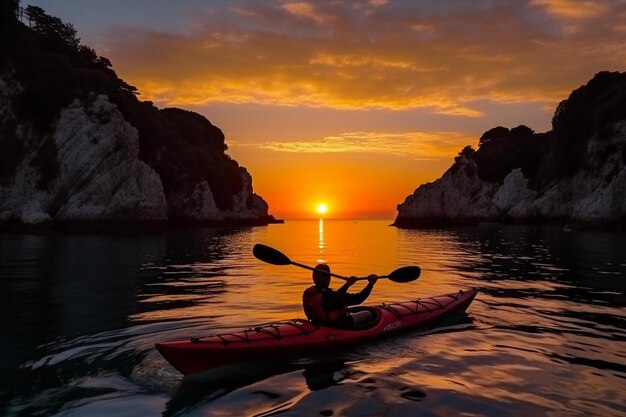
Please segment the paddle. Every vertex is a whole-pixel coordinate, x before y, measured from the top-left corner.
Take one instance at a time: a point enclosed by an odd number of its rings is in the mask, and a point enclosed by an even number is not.
[[[258,259],[264,262],[275,265],[292,265],[314,271],[318,269],[292,261],[283,253],[271,247],[261,244],[256,244],[253,248],[253,255]],[[405,266],[397,269],[387,275],[377,277],[380,279],[387,278],[393,282],[402,283],[406,283],[416,280],[419,276],[421,271],[419,267],[415,266]],[[338,274],[330,273],[331,276],[345,280],[350,278]],[[367,280],[367,277],[360,277],[356,280]],[[325,271],[319,270],[322,272],[327,272]]]

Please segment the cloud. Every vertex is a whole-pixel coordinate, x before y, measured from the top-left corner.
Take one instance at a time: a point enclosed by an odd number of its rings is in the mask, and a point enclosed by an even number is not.
[[[292,3],[287,3],[280,6],[286,11],[295,16],[304,17],[312,20],[319,24],[323,24],[328,22],[332,20],[333,16],[331,14],[327,14],[320,11],[313,5],[309,3],[303,2],[296,2]]]
[[[434,159],[447,158],[457,153],[463,146],[474,140],[459,132],[404,132],[400,133],[386,132],[351,132],[328,137],[315,141],[300,141],[284,142],[272,141],[254,145],[264,149],[280,152],[309,153],[380,153],[408,157],[414,159]]]
[[[379,7],[384,5],[388,3],[388,0],[369,0],[368,4],[374,7]]]
[[[412,2],[339,0],[330,2],[278,1],[256,2],[230,2],[228,8],[215,6],[199,12],[183,33],[165,33],[148,29],[113,28],[106,36],[106,52],[123,78],[140,89],[142,97],[162,104],[182,106],[224,102],[314,106],[347,109],[402,109],[421,108],[437,113],[468,117],[481,116],[472,103],[482,100],[505,102],[535,101],[545,105],[552,105],[600,70],[622,70],[626,59],[626,45],[623,41],[625,1],[593,1],[538,0],[501,2]],[[560,22],[564,16],[574,18],[575,22]]]
[[[550,13],[561,17],[583,19],[598,16],[607,10],[607,4],[598,1],[582,0],[532,0],[531,5],[543,7]]]

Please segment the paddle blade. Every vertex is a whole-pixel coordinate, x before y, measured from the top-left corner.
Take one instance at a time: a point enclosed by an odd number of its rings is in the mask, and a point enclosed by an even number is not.
[[[401,283],[405,283],[413,281],[417,279],[420,275],[421,271],[419,267],[415,266],[405,266],[407,267],[402,267],[396,270],[389,274],[389,279],[394,282]]]
[[[255,244],[253,248],[253,255],[258,259],[264,262],[269,263],[275,265],[289,265],[293,262],[285,255],[281,252],[275,249],[265,245],[261,244]]]

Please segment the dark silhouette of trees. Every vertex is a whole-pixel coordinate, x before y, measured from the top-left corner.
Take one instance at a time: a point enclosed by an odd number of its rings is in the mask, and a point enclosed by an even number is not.
[[[458,163],[463,156],[473,159],[478,167],[478,176],[485,181],[500,182],[515,168],[521,168],[531,187],[537,190],[556,180],[573,175],[588,163],[587,148],[590,140],[595,137],[599,140],[608,140],[614,136],[613,123],[626,119],[626,73],[604,71],[597,74],[586,84],[573,91],[568,98],[559,104],[552,120],[553,130],[545,133],[536,133],[524,124],[510,129],[499,125],[487,131],[480,137],[478,151],[466,146],[455,159]],[[604,159],[616,153],[626,162],[626,146],[612,144],[606,147]]]
[[[524,125],[520,125],[516,127],[511,129],[510,134],[511,137],[528,137],[532,136],[535,132],[534,130]]]
[[[455,158],[455,161],[459,161],[462,157],[467,157],[471,158],[474,155],[476,151],[473,149],[471,145],[468,145],[463,148]]]
[[[519,138],[528,137],[532,136],[535,132],[530,128],[524,125],[520,125],[512,129],[509,129],[505,127],[499,126],[491,129],[487,131],[480,137],[479,142],[479,148],[491,142],[511,138]]]
[[[81,41],[77,36],[77,32],[73,25],[69,23],[65,23],[57,17],[49,15],[40,7],[29,5],[25,10],[25,14],[29,20],[31,29],[39,33],[51,41],[57,42],[70,48],[77,49]]]
[[[480,147],[493,140],[502,139],[500,138],[508,137],[510,130],[507,128],[500,126],[498,126],[487,131],[480,137],[478,146]]]
[[[124,96],[136,96],[137,89],[118,78],[108,59],[100,56],[89,46],[81,45],[75,29],[72,25],[46,13],[41,7],[29,6],[23,11],[27,25],[19,23],[21,34],[19,38],[14,39],[11,53],[6,55],[12,62],[23,85],[27,87],[24,91],[14,102],[19,117],[30,121],[34,127],[42,131],[50,128],[60,109],[66,106],[74,99],[87,99],[91,92],[108,95],[112,101]]]
[[[524,125],[520,125],[512,129],[501,126],[490,129],[483,134],[479,141],[479,149],[475,151],[469,146],[465,147],[455,159],[458,163],[462,155],[474,160],[478,167],[478,176],[485,181],[494,182],[502,182],[506,176],[515,168],[521,168],[528,178],[536,172],[538,163],[541,159],[546,148],[546,134],[537,134],[530,128]]]
[[[617,121],[626,119],[626,73],[602,71],[598,73],[585,85],[573,91],[568,98],[559,104],[552,119],[552,123],[555,139],[554,155],[550,164],[552,169],[545,174],[552,177],[566,175],[572,175],[582,166],[586,163],[585,153],[587,144],[592,135],[597,134],[600,139],[612,136],[611,125]]]
[[[552,119],[553,130],[569,135],[578,132],[578,136],[584,136],[608,123],[626,118],[626,73],[602,71],[598,73],[585,85],[573,91],[570,96],[559,104]]]

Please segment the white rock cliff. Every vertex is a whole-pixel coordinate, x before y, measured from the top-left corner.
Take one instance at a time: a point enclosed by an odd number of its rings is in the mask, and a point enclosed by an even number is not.
[[[138,133],[106,95],[93,95],[82,101],[76,100],[61,110],[53,125],[42,134],[28,122],[17,120],[12,103],[13,98],[21,93],[22,89],[9,72],[0,78],[0,122],[4,127],[0,134],[14,135],[22,150],[13,174],[0,182],[0,223],[30,225],[75,224],[83,222],[150,222],[163,223],[168,220],[168,213],[174,212],[196,221],[250,220],[267,218],[267,204],[258,196],[252,192],[251,177],[245,169],[241,169],[243,189],[233,196],[232,210],[219,211],[207,182],[191,183],[166,195],[160,176],[153,168],[139,159],[139,146]],[[42,158],[51,167],[53,174],[41,167]]]
[[[529,189],[527,180],[519,168],[512,170],[501,183],[486,182],[478,177],[476,164],[471,157],[461,156],[453,166],[438,180],[421,186],[398,207],[397,226],[416,227],[447,223],[454,224],[482,221],[503,221],[528,222],[558,220],[573,223],[590,224],[618,222],[626,217],[626,168],[620,152],[611,152],[611,149],[626,149],[626,120],[612,125],[612,137],[601,139],[595,136],[589,140],[585,154],[585,165],[570,178],[561,179],[549,184],[540,191]]]
[[[87,105],[76,101],[62,111],[49,138],[53,143],[58,169],[57,177],[43,188],[38,185],[42,179],[42,171],[34,162],[39,150],[34,146],[26,146],[27,151],[17,168],[11,182],[0,186],[0,220],[19,220],[27,225],[51,221],[135,220],[162,221],[166,219],[166,207],[162,184],[156,172],[138,159],[138,146],[137,131],[124,120],[119,112],[106,96],[100,95]],[[29,126],[19,125],[15,132],[19,140],[28,145],[34,143],[36,134]],[[1,118],[11,117],[5,105]]]

